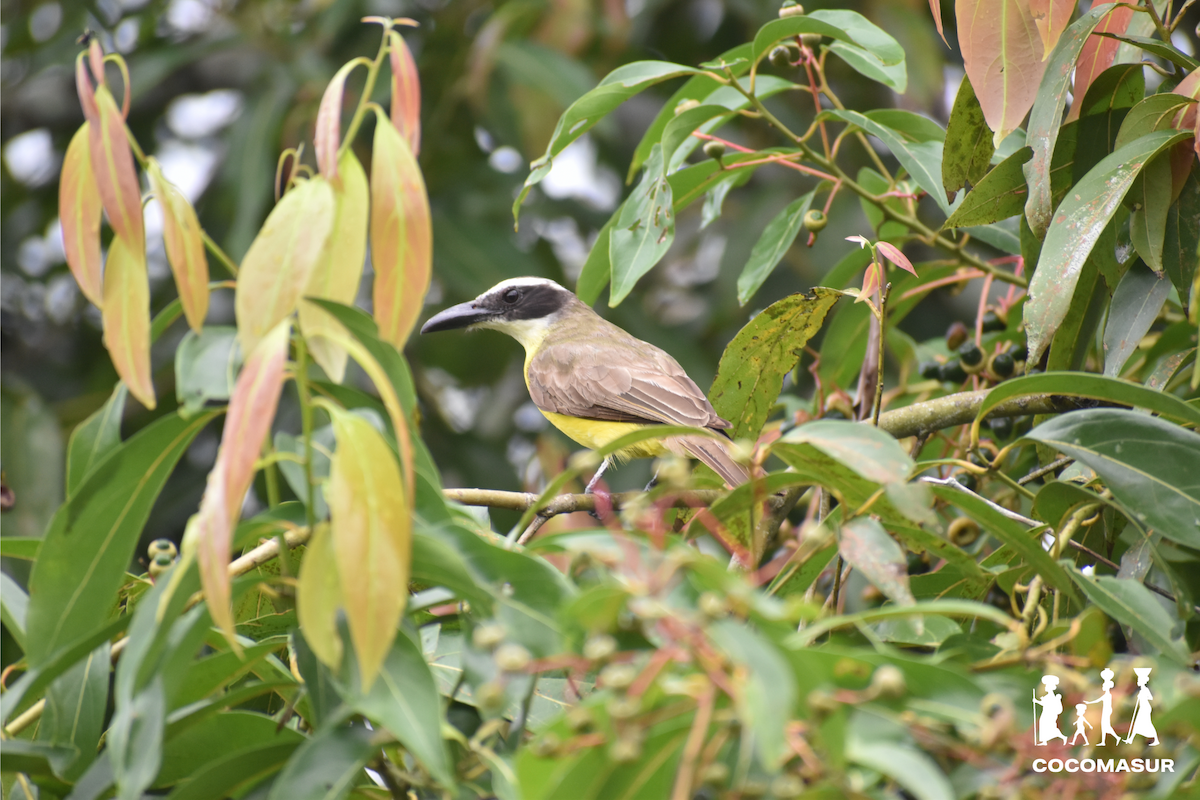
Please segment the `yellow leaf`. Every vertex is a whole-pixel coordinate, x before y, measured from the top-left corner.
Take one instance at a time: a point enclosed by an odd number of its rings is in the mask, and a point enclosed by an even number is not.
[[[373,288],[374,314],[379,327],[379,337],[401,350],[410,334],[423,305],[431,274],[432,240],[429,205],[423,178],[409,145],[392,124],[380,113],[375,129],[371,178],[371,216],[370,225],[372,260],[376,275]]]
[[[337,448],[333,456],[326,496],[330,510],[333,544],[346,615],[361,674],[364,690],[371,686],[393,642],[406,602],[411,560],[411,516],[396,458],[380,433],[363,418],[330,406]]]
[[[174,275],[182,306],[189,325],[195,332],[200,332],[207,312],[209,299],[208,281],[209,275],[201,229],[195,210],[178,189],[166,180],[157,161],[151,157],[148,171],[152,192],[158,200],[163,216],[163,233],[166,252]]]
[[[343,603],[336,562],[336,555],[329,524],[320,522],[312,533],[299,571],[296,604],[298,620],[306,641],[316,657],[332,669],[337,670],[342,661],[343,645],[337,630],[336,613]]]
[[[150,367],[150,319],[148,279],[144,251],[139,240],[136,248],[120,236],[116,236],[110,244],[103,281],[103,295],[102,316],[104,332],[104,341],[116,370],[133,395],[148,409],[155,409],[156,402]]]
[[[242,263],[237,282],[235,308],[240,338],[245,352],[251,352],[260,339],[294,311],[323,251],[332,229],[335,207],[334,192],[327,181],[318,177],[305,182],[288,192],[271,212],[258,235],[252,243]]]
[[[325,178],[332,181],[337,177],[340,166],[337,153],[340,146],[341,131],[340,126],[345,82],[348,76],[361,62],[357,59],[342,66],[328,85],[319,106],[314,135],[314,147],[320,173]]]
[[[65,154],[60,181],[59,208],[66,260],[84,295],[96,306],[101,307],[103,302],[100,226],[102,205],[98,187],[92,171],[88,139],[89,123],[85,122],[72,139]]]
[[[305,296],[332,300],[351,305],[357,296],[366,257],[367,228],[369,199],[366,174],[355,155],[348,150],[340,157],[339,178],[333,182],[336,204],[333,231],[304,292]],[[340,383],[343,379],[347,355],[345,350],[321,334],[331,329],[339,331],[343,328],[332,316],[312,303],[302,302],[299,311],[300,326],[314,358],[332,380]]]
[[[94,94],[99,123],[89,125],[89,144],[92,166],[105,212],[114,231],[133,248],[144,249],[144,230],[141,194],[125,123],[112,95],[106,87],[101,84]]]
[[[236,636],[234,620],[231,607],[231,581],[228,570],[234,521],[229,512],[227,453],[222,452],[209,475],[198,513],[188,523],[195,542],[204,597],[214,624],[220,629],[234,650],[240,653],[241,648]]]

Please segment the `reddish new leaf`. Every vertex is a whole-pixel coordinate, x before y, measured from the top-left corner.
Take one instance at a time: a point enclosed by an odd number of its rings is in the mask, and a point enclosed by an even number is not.
[[[1041,40],[1044,57],[1051,52],[1069,23],[1072,13],[1076,6],[1075,0],[1029,0],[1030,12],[1038,31]]]
[[[1197,156],[1200,157],[1200,102],[1195,102],[1180,110],[1175,119],[1175,127],[1180,130],[1192,131],[1194,135],[1192,144]],[[1196,70],[1184,78],[1176,87],[1173,92],[1189,98],[1195,101],[1200,101],[1200,70]],[[1175,179],[1182,185],[1182,179],[1178,181],[1178,174]],[[1186,181],[1186,173],[1182,178]],[[1192,166],[1188,160],[1188,167]]]
[[[372,684],[394,640],[406,602],[411,563],[411,515],[396,458],[381,434],[366,419],[329,405],[336,443],[326,495],[330,510],[333,545],[346,616],[358,661],[364,690]]]
[[[235,306],[238,329],[244,352],[252,352],[260,339],[294,311],[320,259],[332,230],[335,208],[334,192],[325,178],[317,177],[302,183],[287,193],[272,211],[244,257],[237,283]]]
[[[1045,68],[1042,40],[1027,0],[996,0],[990,3],[979,0],[956,0],[956,13],[959,31],[959,42],[964,58],[965,68],[997,145],[1010,133],[1018,127],[1033,104]]]
[[[369,190],[366,174],[358,160],[348,149],[340,158],[339,178],[333,184],[336,206],[332,233],[304,292],[305,296],[331,300],[350,305],[357,296],[365,261],[369,212]],[[339,382],[343,379],[347,355],[345,349],[322,334],[332,330],[342,330],[341,325],[329,314],[314,304],[302,301],[299,310],[299,321],[313,357],[332,380]]]
[[[340,146],[341,130],[341,117],[345,84],[347,77],[360,62],[356,59],[346,64],[337,72],[325,91],[320,104],[316,121],[314,140],[315,152],[320,174],[331,181],[338,176],[338,150]]]
[[[99,112],[95,102],[95,90],[88,74],[88,68],[85,60],[87,54],[80,52],[76,62],[76,82],[77,92],[86,120],[98,125]]]
[[[929,0],[929,5],[935,24],[936,29],[945,44],[950,47],[944,33],[943,24],[941,13],[940,0]]]
[[[227,461],[223,452],[218,458],[208,477],[205,491],[197,514],[189,522],[186,538],[194,537],[201,582],[206,602],[214,624],[220,629],[235,651],[242,652],[235,634],[235,625],[231,605],[231,581],[228,570],[234,521],[229,512]]]
[[[104,86],[99,86],[94,94],[99,123],[89,124],[89,142],[91,161],[105,212],[114,231],[132,247],[144,248],[144,231],[140,189],[124,120],[109,90]]]
[[[886,242],[879,242],[876,246],[877,251],[887,259],[897,266],[916,276],[917,273],[911,262],[898,248],[891,244]]]
[[[429,205],[423,178],[409,145],[390,122],[380,115],[375,130],[371,179],[371,210],[370,231],[372,260],[376,275],[373,288],[374,312],[381,338],[402,350],[422,308],[431,277],[432,237]]]
[[[1124,34],[1129,26],[1134,13],[1132,9],[1126,6],[1116,6],[1105,15],[1085,42],[1078,58],[1074,74],[1073,101],[1067,120],[1078,119],[1083,100],[1092,82],[1105,70],[1112,65],[1118,49],[1122,43],[1118,40],[1100,35],[1101,33]]]
[[[398,32],[392,30],[389,34],[389,52],[392,77],[392,91],[391,116],[392,123],[407,141],[414,156],[419,154],[421,133],[420,118],[421,93],[418,73],[411,52]]]
[[[99,307],[103,305],[102,266],[100,232],[102,202],[91,166],[88,138],[89,123],[85,122],[72,139],[65,154],[60,179],[59,209],[66,260],[80,288],[89,301]]]
[[[135,248],[118,235],[110,244],[103,282],[102,318],[104,331],[104,341],[117,372],[134,396],[148,409],[155,409],[156,401],[150,366],[150,318],[148,278],[144,252],[140,240]]]
[[[181,303],[189,325],[196,333],[201,330],[207,313],[209,298],[208,282],[209,274],[201,228],[195,210],[178,189],[166,180],[157,161],[151,157],[148,171],[152,192],[158,201],[163,215],[163,233],[166,252],[174,275]]]

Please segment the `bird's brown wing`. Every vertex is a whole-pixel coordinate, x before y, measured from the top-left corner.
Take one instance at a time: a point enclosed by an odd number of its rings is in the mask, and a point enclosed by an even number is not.
[[[530,394],[535,404],[543,410],[580,418],[613,421],[658,423],[723,429],[731,426],[719,417],[701,390],[668,354],[643,342],[606,339],[586,344],[576,341],[548,344],[531,360],[528,372]]]

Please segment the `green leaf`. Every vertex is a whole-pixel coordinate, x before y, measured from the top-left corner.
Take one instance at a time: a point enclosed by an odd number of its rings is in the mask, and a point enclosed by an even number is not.
[[[718,414],[733,423],[731,434],[734,438],[757,437],[780,393],[784,376],[794,368],[807,342],[819,331],[828,312],[841,295],[833,290],[817,287],[809,294],[795,294],[774,303],[755,317],[737,334],[724,351],[709,395]]]
[[[1102,31],[1095,34],[1133,45],[1174,64],[1188,73],[1200,68],[1200,62],[1192,58],[1170,44],[1161,40],[1142,36],[1123,35]]]
[[[723,620],[711,624],[708,630],[714,642],[723,649],[728,657],[745,668],[748,674],[737,703],[739,716],[744,730],[754,730],[754,744],[763,768],[772,771],[777,770],[790,753],[786,732],[789,721],[794,717],[797,694],[794,674],[783,654],[765,637],[740,623]]]
[[[1174,285],[1181,299],[1189,296],[1198,261],[1197,254],[1200,249],[1200,172],[1194,165],[1177,201],[1171,207],[1168,214],[1164,240],[1163,263],[1164,270]]]
[[[1051,185],[1051,163],[1062,122],[1063,107],[1070,87],[1074,67],[1084,43],[1101,19],[1114,7],[1111,3],[1094,6],[1066,29],[1051,53],[1029,117],[1026,140],[1033,149],[1033,156],[1024,168],[1029,190],[1025,213],[1030,227],[1037,239],[1043,239],[1050,224],[1053,207]]]
[[[1146,97],[1132,107],[1122,122],[1113,148],[1119,148],[1152,132],[1174,129],[1174,120],[1181,108],[1195,102],[1188,97],[1169,92]]]
[[[866,623],[928,615],[985,619],[1007,629],[1013,625],[1013,620],[994,606],[985,603],[966,600],[934,600],[920,602],[910,606],[886,605],[858,613],[833,616],[818,621],[789,636],[786,643],[788,647],[805,648],[830,631],[843,627]]]
[[[1138,347],[1159,314],[1172,286],[1165,276],[1157,276],[1147,268],[1135,265],[1127,271],[1114,291],[1104,331],[1103,345],[1105,354],[1104,374],[1113,377],[1118,377],[1128,359]]]
[[[599,230],[597,237],[581,270],[576,286],[576,293],[586,305],[594,305],[611,279],[611,252],[610,248],[611,234],[613,227],[623,212],[624,203],[622,203]]]
[[[386,728],[439,783],[446,787],[454,786],[454,773],[441,734],[441,727],[444,723],[440,698],[433,677],[421,651],[404,633],[396,637],[377,677],[367,693],[362,692],[358,682],[359,669],[348,652],[347,665],[343,665],[342,675],[348,678],[349,684],[341,691],[348,705],[377,724]]]
[[[638,280],[650,270],[669,250],[675,236],[675,215],[670,184],[665,177],[663,152],[661,147],[652,151],[646,165],[642,180],[622,207],[616,223],[610,231],[610,255],[612,267],[612,286],[609,305],[615,308],[627,296]]]
[[[912,459],[892,436],[870,425],[842,420],[816,420],[793,428],[777,440],[777,444],[809,444],[843,464],[865,479],[878,484],[906,482],[914,466]]]
[[[1181,636],[1171,635],[1182,628],[1177,620],[1173,620],[1156,596],[1137,580],[1102,576],[1089,577],[1073,569],[1071,576],[1084,592],[1088,599],[1114,620],[1130,627],[1142,636],[1162,654],[1178,664],[1188,666],[1192,663],[1186,644]]]
[[[756,242],[738,279],[738,302],[744,306],[758,290],[780,262],[793,243],[802,225],[804,216],[810,208],[816,193],[815,189],[790,203],[769,222]]]
[[[110,645],[106,642],[87,657],[74,665],[51,683],[45,695],[46,706],[38,730],[37,740],[72,749],[76,755],[57,772],[63,779],[72,781],[78,778],[94,760],[104,725],[108,702],[111,667]]]
[[[218,797],[240,796],[278,770],[291,756],[298,747],[298,742],[283,742],[257,745],[215,760],[180,784],[168,796],[168,800],[211,800]]]
[[[675,110],[682,101],[691,100],[702,102],[723,86],[707,74],[698,74],[690,78],[668,99],[644,134],[635,149],[627,175],[626,183],[631,183],[639,170],[649,156],[653,146],[661,141],[666,127],[675,117]],[[741,77],[750,67],[750,63],[747,59],[751,57],[752,47],[751,43],[745,43],[725,52],[717,58],[730,64],[730,72],[736,77]],[[605,235],[602,230],[601,239]]]
[[[231,650],[210,654],[192,663],[187,670],[185,680],[176,696],[172,698],[172,706],[176,708],[187,706],[205,699],[245,676],[262,660],[281,649],[286,642],[277,636],[266,641],[243,648],[241,655]]]
[[[167,741],[163,749],[163,765],[154,786],[160,788],[186,783],[192,776],[201,773],[209,766],[232,755],[268,744],[276,745],[281,744],[301,745],[309,741],[303,735],[289,727],[281,727],[276,719],[261,713],[235,710],[215,714],[182,730]]]
[[[903,95],[907,87],[907,77],[904,50],[893,37],[857,12],[845,10],[821,9],[806,15],[811,19],[829,23],[846,32],[850,42],[843,40],[835,41],[829,49],[862,75],[885,85]]]
[[[984,415],[1003,401],[1024,395],[1055,394],[1092,398],[1146,409],[1179,421],[1200,425],[1200,410],[1171,395],[1115,378],[1078,372],[1049,372],[1028,375],[1006,381],[993,389],[987,394],[976,415],[976,432]]]
[[[1030,147],[1022,147],[990,171],[967,193],[962,202],[945,223],[943,229],[987,224],[1003,220],[1021,213],[1028,191],[1022,167],[1033,156]]]
[[[915,139],[910,135],[903,134],[887,124],[894,121],[895,113],[881,117],[877,111],[864,114],[860,112],[834,109],[823,111],[817,119],[839,119],[854,125],[882,141],[921,188],[932,197],[946,215],[950,215],[950,208],[943,190],[941,172],[943,145],[941,141],[925,139]]]
[[[372,742],[372,732],[360,724],[347,727],[327,727],[318,731],[295,751],[273,784],[267,800],[292,800],[296,798],[311,798],[315,800],[332,800],[345,797],[358,779],[364,775],[363,770],[367,762],[378,749]]]
[[[188,415],[200,412],[208,401],[228,401],[232,394],[234,384],[242,362],[242,353],[237,341],[237,329],[232,326],[210,326],[204,327],[200,334],[190,329],[181,340],[175,354],[176,395]]]
[[[823,18],[820,11],[811,14],[788,17],[772,20],[761,27],[755,36],[750,56],[753,63],[758,64],[769,52],[777,42],[807,33],[817,34],[848,42],[853,41],[847,33],[835,24]],[[899,59],[904,59],[902,50]]]
[[[866,741],[854,736],[847,743],[846,755],[849,760],[885,775],[918,800],[953,800],[958,796],[946,775],[932,758],[914,747],[887,741]]]
[[[652,85],[677,77],[702,74],[701,70],[672,63],[656,61],[639,61],[619,67],[604,78],[598,86],[575,101],[560,117],[544,155],[531,164],[531,171],[513,206],[514,220],[519,219],[520,206],[531,188],[542,181],[549,173],[554,158],[565,148],[589,130],[605,116],[627,100]]]
[[[906,553],[876,520],[866,516],[853,519],[840,526],[838,537],[839,552],[846,561],[861,572],[865,578],[897,605],[913,605],[915,601],[909,584]]]
[[[118,590],[151,509],[174,466],[195,437],[216,415],[210,413],[188,419],[172,414],[155,421],[125,442],[94,468],[79,489],[55,514],[42,544],[30,581],[31,599],[27,621],[30,665],[42,665],[56,649],[102,627],[108,620]]]
[[[968,77],[964,75],[958,90],[946,129],[942,168],[942,179],[948,200],[952,200],[957,191],[970,183],[973,187],[980,184],[988,172],[995,149],[991,132],[986,123],[981,107]]]
[[[906,66],[903,62],[891,65],[882,63],[879,58],[866,49],[835,40],[829,47],[830,51],[841,58],[847,65],[865,77],[880,83],[903,95],[907,88],[907,75]]]
[[[1030,363],[1037,363],[1066,314],[1085,263],[1104,229],[1109,223],[1129,188],[1146,163],[1159,153],[1187,137],[1188,133],[1163,131],[1150,134],[1120,148],[1097,164],[1076,186],[1055,212],[1053,223],[1049,227],[1029,289],[1029,299],[1025,306],[1024,317],[1028,332]]]
[[[118,382],[108,401],[74,429],[69,440],[66,456],[66,496],[70,498],[95,466],[120,444],[120,428],[128,391],[124,382]]]
[[[0,557],[31,561],[35,560],[41,544],[41,538],[5,536],[0,539]]]
[[[1028,436],[1084,463],[1102,478],[1114,496],[1144,524],[1172,540],[1191,547],[1200,547],[1200,435],[1159,418],[1123,409],[1097,408],[1062,415],[1037,426]]]
[[[1168,214],[1172,201],[1172,170],[1170,153],[1163,153],[1148,161],[1143,169],[1143,173],[1127,195],[1126,202],[1134,205],[1129,222],[1130,237],[1137,253],[1155,273],[1163,273],[1163,254]]]
[[[1042,534],[1047,528],[1040,526],[1028,528],[1023,524],[1005,516],[981,497],[972,493],[934,484],[933,493],[960,510],[979,524],[982,529],[1010,547],[1050,585],[1071,596],[1075,594],[1070,577],[1060,564],[1053,559],[1043,547]]]
[[[20,585],[6,573],[0,573],[0,620],[21,649],[25,650],[25,624],[28,602],[28,595]]]
[[[4,747],[0,749],[0,769],[7,775],[18,772],[36,776],[49,776],[61,771],[62,766],[78,755],[75,749],[43,743],[18,739],[6,739]]]
[[[130,704],[123,705],[119,702],[106,738],[107,746],[118,791],[117,800],[136,800],[142,797],[142,793],[153,784],[161,766],[163,734],[165,729],[166,701],[162,678],[157,676],[142,690],[137,693]]]

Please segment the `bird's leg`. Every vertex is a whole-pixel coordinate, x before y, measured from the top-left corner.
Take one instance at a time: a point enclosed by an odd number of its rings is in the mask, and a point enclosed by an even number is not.
[[[585,494],[589,494],[593,493],[593,489],[603,474],[610,465],[611,461],[611,457],[606,457],[602,462],[587,485],[584,491]]]

